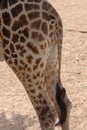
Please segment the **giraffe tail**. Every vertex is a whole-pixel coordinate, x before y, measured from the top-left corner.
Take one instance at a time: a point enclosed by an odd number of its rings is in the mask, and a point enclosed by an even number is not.
[[[60,109],[59,121],[56,125],[56,126],[61,125],[61,127],[64,123],[67,117],[67,108],[65,103],[64,100],[66,94],[66,90],[62,87],[61,86],[59,83],[57,83],[56,88],[56,97],[57,103]]]
[[[60,75],[61,69],[61,63],[62,49],[62,36],[63,36],[61,32],[60,36],[61,34],[60,38],[61,36],[60,40],[58,37],[58,81],[56,87],[56,97],[57,103],[59,107],[60,110],[59,121],[56,125],[61,125],[61,127],[64,123],[67,117],[67,107],[64,101],[64,99],[66,95],[66,91],[64,87],[62,86],[60,76],[61,78],[61,73]],[[60,31],[63,32],[63,30]],[[62,22],[61,25],[62,27]]]

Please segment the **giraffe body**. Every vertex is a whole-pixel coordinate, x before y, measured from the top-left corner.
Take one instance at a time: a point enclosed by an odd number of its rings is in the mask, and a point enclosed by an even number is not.
[[[62,128],[62,130],[69,130],[69,122],[70,102],[67,97],[66,94],[65,89],[62,87],[60,79],[61,59],[61,52],[62,44],[63,30],[62,23],[60,17],[50,3],[45,0],[2,0],[0,1],[1,13],[1,31],[3,43],[4,55],[5,59],[7,63],[12,69],[19,79],[23,85],[37,113],[41,128],[41,130],[54,130],[55,126],[55,116],[54,109],[57,111],[60,121]]]

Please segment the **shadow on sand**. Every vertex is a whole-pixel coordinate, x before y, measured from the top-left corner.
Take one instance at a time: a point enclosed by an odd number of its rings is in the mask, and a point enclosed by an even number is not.
[[[27,129],[27,128],[35,125],[36,123],[36,117],[31,118],[27,115],[14,114],[14,112],[11,117],[12,118],[7,118],[6,114],[4,112],[0,114],[0,130],[23,130]]]

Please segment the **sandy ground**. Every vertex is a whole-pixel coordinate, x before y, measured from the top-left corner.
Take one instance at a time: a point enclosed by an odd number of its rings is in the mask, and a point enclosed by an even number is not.
[[[68,95],[72,102],[73,106],[71,113],[70,122],[70,130],[87,130],[87,0],[49,0],[54,6],[60,14],[63,21],[64,29],[63,53],[62,62],[62,79],[63,83],[67,90]],[[38,121],[36,115],[32,106],[29,100],[23,87],[16,77],[12,71],[7,65],[3,59],[2,55],[0,55],[0,130],[40,130]],[[0,52],[1,54],[1,49]]]

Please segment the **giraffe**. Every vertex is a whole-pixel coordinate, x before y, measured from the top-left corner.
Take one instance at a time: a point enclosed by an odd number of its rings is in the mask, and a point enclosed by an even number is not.
[[[56,119],[55,110],[58,116],[60,122],[56,124],[57,125],[61,125],[62,130],[69,130],[69,118],[71,107],[71,103],[68,98],[65,88],[62,86],[60,73],[61,69],[61,53],[62,45],[63,31],[63,27],[61,19],[59,15],[51,4],[46,0],[0,0],[0,12],[1,24],[1,28],[0,32],[2,36],[2,42],[4,53],[4,57],[7,63],[16,75],[19,80],[23,85],[30,99],[37,114],[38,118],[41,128],[41,130],[53,130],[55,129],[55,123]]]

